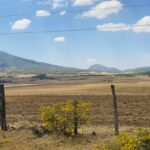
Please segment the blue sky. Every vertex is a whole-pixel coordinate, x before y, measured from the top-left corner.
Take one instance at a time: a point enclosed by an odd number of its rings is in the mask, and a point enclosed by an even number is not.
[[[93,64],[100,64],[112,67],[116,67],[120,69],[124,69],[145,66],[150,66],[150,26],[144,26],[150,24],[150,6],[136,7],[125,7],[130,5],[145,4],[150,4],[150,0],[0,0],[0,17],[0,28],[0,33],[13,33],[33,31],[37,32],[47,30],[59,30],[70,29],[91,28],[95,28],[95,31],[70,32],[52,33],[20,34],[22,35],[0,35],[0,50],[19,56],[26,58],[58,65],[81,68],[86,68]],[[21,15],[19,16],[10,16],[12,15]],[[31,14],[29,15],[23,15],[21,14]]]

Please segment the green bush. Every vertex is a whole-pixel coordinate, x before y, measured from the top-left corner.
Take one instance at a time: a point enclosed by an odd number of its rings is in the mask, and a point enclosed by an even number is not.
[[[41,118],[44,122],[44,126],[49,129],[51,129],[55,131],[60,131],[64,133],[65,134],[73,135],[74,134],[78,134],[78,130],[81,126],[82,125],[86,123],[89,117],[90,111],[90,103],[84,102],[79,101],[81,102],[74,101],[74,102],[61,103],[52,105],[53,106],[45,106],[41,108]]]

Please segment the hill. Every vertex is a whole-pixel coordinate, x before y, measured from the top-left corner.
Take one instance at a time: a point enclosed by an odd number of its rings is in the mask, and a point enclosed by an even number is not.
[[[144,67],[136,68],[125,70],[123,71],[116,68],[108,67],[99,64],[95,64],[91,66],[87,69],[81,69],[70,67],[65,67],[51,64],[40,62],[35,61],[27,59],[12,55],[2,51],[0,51],[0,72],[11,73],[15,73],[15,74],[19,73],[24,74],[43,74],[62,75],[73,75],[83,73],[93,72],[97,72],[116,73],[130,73],[143,74],[148,72],[148,75],[150,71],[150,67]]]
[[[55,65],[50,64],[41,62],[37,62],[32,60],[26,59],[20,57],[14,56],[5,52],[1,51],[0,52],[0,71],[3,72],[20,73],[40,74],[44,74],[42,73],[49,74],[73,74],[78,73],[82,70],[80,69],[73,68],[69,67],[66,67]]]
[[[119,69],[115,68],[111,68],[98,64],[96,64],[91,66],[87,69],[90,71],[99,72],[103,72],[116,73],[120,73],[121,71]]]
[[[149,72],[150,71],[150,67],[138,67],[140,68],[135,68],[126,70],[123,72],[136,73],[142,73]]]

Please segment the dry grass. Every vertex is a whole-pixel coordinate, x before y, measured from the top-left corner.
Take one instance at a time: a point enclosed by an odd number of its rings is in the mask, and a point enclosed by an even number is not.
[[[89,127],[83,128],[79,132],[83,135],[74,139],[67,139],[62,136],[55,135],[51,135],[47,138],[38,138],[33,135],[30,131],[12,131],[6,132],[6,137],[9,141],[3,145],[2,149],[5,150],[68,150],[91,150],[92,145],[99,145],[109,138],[113,136],[113,118],[112,99],[110,85],[112,83],[116,85],[116,91],[118,100],[120,125],[122,130],[131,130],[140,127],[149,127],[150,125],[150,79],[149,77],[121,78],[115,78],[108,80],[104,78],[102,82],[99,77],[95,77],[91,79],[79,80],[69,80],[69,79],[54,81],[24,83],[17,85],[8,85],[6,88],[7,116],[8,123],[11,124],[15,123],[16,124],[23,125],[27,122],[40,123],[39,116],[39,110],[42,105],[50,105],[55,103],[62,102],[75,99],[80,100],[89,101],[93,103],[92,110],[92,116],[89,122]],[[91,136],[92,131],[96,131],[97,135],[96,137]]]
[[[149,77],[145,77],[141,78],[142,77],[122,78],[113,78],[108,80],[107,78],[102,80],[101,78],[95,77],[94,79],[90,80],[87,79],[83,80],[58,80],[42,82],[35,82],[19,84],[7,85],[6,90],[6,95],[8,96],[37,95],[111,95],[110,84],[112,84],[112,83],[116,85],[116,90],[118,95],[149,95],[150,93],[150,79]]]
[[[5,133],[5,137],[7,140],[7,142],[0,147],[1,149],[6,150],[51,150],[91,150],[94,145],[100,145],[102,144],[110,138],[112,137],[114,132],[112,127],[96,126],[92,126],[94,127],[85,127],[80,130],[80,134],[78,137],[70,138],[65,137],[61,135],[52,134],[45,138],[39,138],[34,135],[33,135],[31,131],[25,131],[27,130],[21,131],[10,131]],[[124,127],[123,126],[122,130],[130,131],[134,131],[136,129]],[[94,136],[91,134],[94,130],[97,134],[97,136]]]

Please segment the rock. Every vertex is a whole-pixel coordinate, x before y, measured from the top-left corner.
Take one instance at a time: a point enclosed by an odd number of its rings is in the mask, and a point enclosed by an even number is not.
[[[45,138],[48,138],[48,134],[45,134],[41,137]]]
[[[41,126],[34,126],[36,127],[32,127],[32,130],[34,134],[40,137],[43,137],[45,133],[45,129]]]
[[[94,130],[92,133],[93,136],[97,136],[96,132]]]

